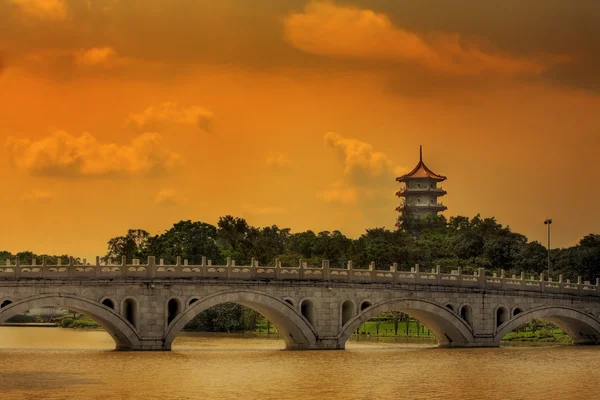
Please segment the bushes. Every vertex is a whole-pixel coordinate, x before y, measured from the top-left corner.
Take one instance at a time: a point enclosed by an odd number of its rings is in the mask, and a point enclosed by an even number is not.
[[[511,332],[504,336],[503,341],[514,341],[537,342],[553,342],[566,344],[572,342],[571,338],[563,332],[559,330],[553,330],[542,328],[534,331]]]
[[[39,317],[33,315],[25,314],[18,314],[5,321],[8,323],[36,323],[41,322],[39,318]]]
[[[65,328],[80,328],[95,329],[101,326],[93,320],[89,318],[83,316],[79,318],[75,319],[69,316],[65,316],[60,320],[59,326]]]

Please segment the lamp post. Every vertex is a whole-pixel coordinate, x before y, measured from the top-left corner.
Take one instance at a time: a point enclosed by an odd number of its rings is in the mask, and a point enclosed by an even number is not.
[[[547,261],[548,271],[548,279],[550,276],[550,231],[550,227],[552,223],[552,219],[546,219],[544,222],[545,226],[546,224],[548,228],[548,240],[547,245],[548,257]]]

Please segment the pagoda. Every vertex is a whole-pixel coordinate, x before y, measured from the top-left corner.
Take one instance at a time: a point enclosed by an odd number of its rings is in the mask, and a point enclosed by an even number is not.
[[[422,146],[420,146],[420,160],[416,167],[409,173],[396,178],[397,181],[405,185],[395,194],[405,199],[404,203],[400,206],[396,208],[396,211],[402,212],[406,206],[410,206],[417,217],[423,218],[429,215],[437,215],[437,213],[448,209],[442,203],[438,203],[438,197],[443,196],[448,192],[437,186],[438,182],[441,182],[447,179],[446,177],[435,173],[428,168],[423,161],[422,150]]]

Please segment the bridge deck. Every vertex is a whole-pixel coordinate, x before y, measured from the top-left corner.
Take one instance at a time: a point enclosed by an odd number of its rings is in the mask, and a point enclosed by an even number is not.
[[[309,267],[301,259],[298,267],[283,267],[277,259],[274,266],[261,266],[253,259],[250,265],[237,265],[229,258],[226,265],[212,265],[210,260],[202,259],[201,265],[189,265],[187,261],[178,257],[176,265],[165,265],[161,260],[157,265],[154,257],[149,257],[147,264],[140,264],[138,260],[134,260],[133,264],[127,264],[123,258],[122,264],[101,264],[98,256],[95,265],[84,264],[76,265],[71,257],[67,265],[47,265],[44,259],[40,266],[34,261],[29,265],[21,265],[18,260],[13,264],[9,261],[0,268],[0,280],[46,279],[55,280],[137,279],[141,280],[156,279],[207,279],[252,281],[256,280],[301,281],[358,282],[427,285],[468,288],[488,290],[512,290],[547,293],[600,296],[600,279],[596,279],[596,284],[585,282],[579,277],[577,283],[562,280],[562,274],[558,281],[546,280],[543,273],[537,278],[526,279],[525,272],[519,276],[506,277],[503,269],[500,274],[486,275],[485,269],[481,268],[474,274],[462,274],[459,268],[448,275],[441,272],[439,267],[428,272],[420,269],[418,265],[408,271],[398,270],[398,264],[391,265],[388,270],[377,270],[372,262],[368,269],[354,268],[350,261],[347,268],[330,268],[328,260],[324,260],[320,268]]]

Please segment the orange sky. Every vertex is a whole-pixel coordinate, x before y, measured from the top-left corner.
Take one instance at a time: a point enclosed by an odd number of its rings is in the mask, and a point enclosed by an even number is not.
[[[544,218],[553,217],[553,245],[570,246],[588,233],[599,232],[598,139],[600,135],[600,26],[600,10],[595,0],[567,1],[503,2],[503,8],[476,1],[294,1],[78,0],[0,0],[0,139],[4,153],[0,175],[5,193],[0,199],[4,229],[0,235],[0,249],[73,254],[89,257],[105,252],[107,239],[138,227],[157,234],[182,218],[216,223],[219,215],[244,216],[253,226],[276,224],[294,230],[339,230],[354,238],[370,227],[395,225],[397,203],[395,176],[406,172],[418,162],[418,146],[423,143],[425,163],[438,174],[447,175],[446,215],[493,216],[530,239],[545,242]]]

